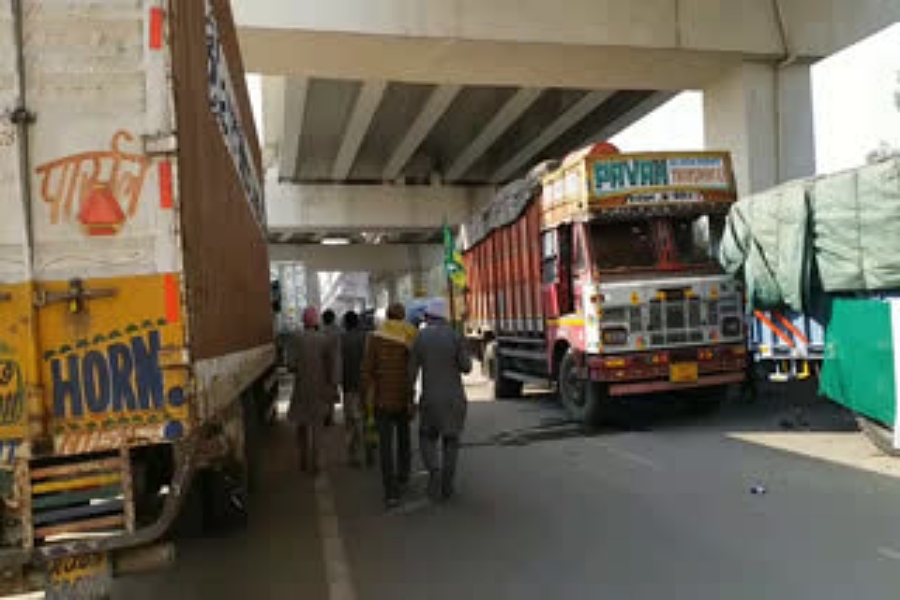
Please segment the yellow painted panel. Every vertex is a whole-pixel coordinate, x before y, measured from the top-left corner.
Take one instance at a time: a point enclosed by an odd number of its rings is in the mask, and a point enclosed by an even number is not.
[[[178,277],[173,274],[86,280],[83,288],[98,295],[86,301],[82,311],[73,312],[69,301],[50,303],[39,310],[40,358],[44,395],[56,452],[65,454],[80,453],[118,447],[124,444],[143,443],[179,438],[189,427],[188,371],[184,366],[165,364],[161,357],[183,352],[184,342]],[[43,285],[49,297],[67,292],[69,285],[66,281]]]
[[[36,381],[37,365],[36,358],[29,347],[33,325],[30,309],[30,287],[25,284],[0,285],[0,464],[11,464],[16,457],[27,455],[29,389]]]

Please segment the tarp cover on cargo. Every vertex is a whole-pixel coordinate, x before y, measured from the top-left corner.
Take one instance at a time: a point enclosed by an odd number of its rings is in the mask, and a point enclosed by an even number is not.
[[[540,189],[542,178],[555,163],[549,161],[540,164],[531,170],[526,177],[514,181],[501,188],[494,200],[462,226],[457,244],[463,251],[467,251],[484,239],[494,230],[501,228],[514,222],[536,198]]]
[[[850,292],[900,289],[900,159],[895,158],[849,172],[792,182],[741,200],[731,210],[720,250],[720,262],[729,273],[743,273],[748,295],[748,308],[766,309],[784,306],[803,312],[810,300],[811,276],[814,266],[818,274],[820,288],[826,292]]]
[[[891,303],[881,300],[837,298],[834,302],[826,340],[826,352],[820,380],[820,393],[854,411],[892,427],[895,422],[896,403],[895,398],[894,350],[892,340],[892,326]]]

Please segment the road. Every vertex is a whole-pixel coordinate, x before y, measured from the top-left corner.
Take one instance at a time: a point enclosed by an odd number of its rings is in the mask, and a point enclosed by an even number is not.
[[[837,406],[784,391],[752,404],[731,401],[716,415],[696,418],[659,402],[629,413],[625,424],[587,436],[560,422],[565,418],[554,403],[541,395],[518,401],[490,401],[486,384],[469,386],[473,397],[457,497],[447,504],[431,505],[422,501],[424,479],[418,478],[405,508],[396,514],[383,511],[377,473],[354,470],[344,464],[337,432],[333,429],[327,473],[315,483],[298,472],[287,429],[276,427],[268,442],[263,480],[249,528],[220,538],[182,540],[176,567],[164,572],[129,579],[118,584],[115,597],[184,599],[291,598],[366,600],[491,598],[728,599],[791,598],[830,599],[895,597],[900,587],[900,460],[878,456]]]

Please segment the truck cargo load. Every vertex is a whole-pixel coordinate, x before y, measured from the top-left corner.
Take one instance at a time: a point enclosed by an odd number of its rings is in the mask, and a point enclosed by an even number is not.
[[[233,480],[246,483],[248,462],[247,429],[272,391],[274,353],[261,161],[232,15],[227,0],[99,0],[88,3],[0,0],[0,269],[0,497],[3,509],[0,566],[5,572],[0,594],[44,587],[60,598],[86,587],[102,590],[120,554],[159,540],[174,521],[197,469],[234,470]],[[64,566],[83,563],[91,567],[73,571]]]
[[[788,308],[798,312],[808,312],[816,294],[844,292],[872,292],[900,289],[900,181],[900,159],[894,158],[851,171],[790,182],[740,200],[730,211],[719,259],[729,273],[742,274],[748,294],[749,306],[754,309]]]

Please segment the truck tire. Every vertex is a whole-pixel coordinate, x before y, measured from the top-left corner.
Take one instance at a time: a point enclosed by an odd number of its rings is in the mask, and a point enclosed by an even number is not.
[[[569,349],[562,359],[557,370],[558,376],[557,386],[559,399],[571,418],[589,428],[594,427],[601,424],[606,416],[607,394],[605,384],[577,378],[575,350]]]
[[[511,379],[503,376],[503,372],[505,368],[503,358],[495,346],[493,363],[494,367],[493,379],[494,383],[494,396],[495,400],[504,400],[520,398],[522,396],[523,382]]]
[[[888,428],[873,420],[860,414],[856,414],[856,420],[860,429],[874,446],[881,452],[888,456],[896,457],[900,456],[900,449],[894,448],[893,441],[893,432]]]

